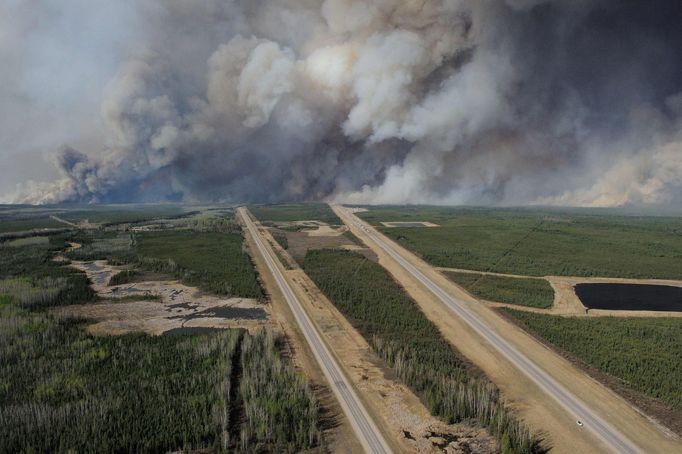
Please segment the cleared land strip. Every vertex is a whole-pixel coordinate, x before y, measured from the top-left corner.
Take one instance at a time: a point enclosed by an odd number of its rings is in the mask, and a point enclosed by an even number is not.
[[[391,452],[390,448],[357,396],[348,380],[343,373],[302,307],[286,279],[277,266],[275,260],[261,239],[260,235],[247,210],[243,207],[238,209],[238,212],[254,240],[259,252],[265,260],[270,271],[274,277],[292,311],[299,326],[310,346],[312,351],[331,387],[353,427],[365,450],[372,453],[387,453]]]
[[[78,225],[74,223],[61,218],[53,215],[49,217],[56,221],[67,225],[71,227],[78,228],[80,227]]]
[[[643,451],[631,439],[606,421],[572,393],[525,355],[497,333],[495,329],[475,313],[472,307],[476,305],[454,298],[402,256],[394,245],[386,241],[372,228],[358,219],[349,209],[334,205],[335,212],[346,222],[357,229],[415,279],[425,287],[481,337],[541,389],[548,394],[562,407],[571,414],[603,442],[604,446],[615,452],[630,453]]]

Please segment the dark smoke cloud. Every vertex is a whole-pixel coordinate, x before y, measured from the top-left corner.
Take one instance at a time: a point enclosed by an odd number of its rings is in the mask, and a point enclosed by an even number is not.
[[[47,202],[112,202],[168,200],[201,201],[264,201],[333,199],[354,202],[385,203],[423,202],[434,203],[553,204],[607,206],[644,203],[670,204],[682,194],[682,4],[677,0],[336,0],[231,1],[223,0],[122,1],[139,26],[127,42],[115,75],[107,85],[101,101],[102,138],[96,147],[84,149],[62,148],[56,160],[64,179],[53,183],[25,183],[13,197],[14,201]],[[52,2],[34,1],[34,11]]]

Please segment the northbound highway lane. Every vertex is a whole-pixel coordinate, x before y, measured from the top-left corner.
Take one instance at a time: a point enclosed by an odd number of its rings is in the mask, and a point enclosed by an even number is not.
[[[344,220],[351,223],[361,230],[381,249],[432,293],[452,311],[469,325],[473,330],[498,351],[509,361],[570,413],[574,416],[576,422],[580,421],[585,429],[593,432],[611,450],[618,453],[639,453],[643,451],[637,446],[625,435],[601,418],[584,403],[523,354],[503,339],[498,333],[479,317],[468,307],[469,303],[454,298],[402,256],[390,243],[384,240],[380,234],[353,214],[348,208],[340,206],[333,207],[341,214]]]

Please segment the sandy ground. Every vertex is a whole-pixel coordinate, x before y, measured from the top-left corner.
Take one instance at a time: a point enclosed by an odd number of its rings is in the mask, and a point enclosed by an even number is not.
[[[347,231],[347,227],[334,228],[328,225],[320,225],[314,230],[306,230],[307,235],[313,237],[317,236],[332,237],[339,236]]]
[[[296,268],[285,273],[306,311],[322,334],[346,373],[356,387],[360,396],[382,431],[388,435],[396,452],[464,452],[481,453],[496,452],[496,442],[485,430],[465,425],[448,425],[431,416],[428,410],[410,390],[392,377],[390,370],[384,368],[383,363],[373,352],[365,340],[322,293],[301,269]],[[283,256],[288,254],[262,229],[267,242]]]
[[[356,251],[364,255],[371,260],[376,261],[376,257],[372,251],[365,247],[359,246],[343,235],[334,233],[329,235],[309,235],[308,231],[295,232],[280,230],[280,232],[286,235],[288,244],[287,254],[280,254],[280,258],[289,263],[291,268],[299,268],[295,261],[306,256],[307,250],[330,248],[339,248]],[[272,246],[277,250],[282,250],[279,246]],[[348,231],[343,226],[343,232]]]
[[[281,231],[287,235],[288,248],[287,251],[293,258],[301,258],[305,256],[308,250],[313,249],[333,248],[340,247],[346,244],[352,244],[347,238],[341,235],[325,236],[316,235],[312,236],[308,235],[308,232],[295,232]]]
[[[445,337],[461,352],[484,371],[489,378],[500,388],[503,397],[508,403],[530,427],[546,439],[553,452],[574,454],[579,453],[604,452],[605,448],[591,433],[575,424],[575,416],[567,412],[543,392],[521,372],[484,341],[432,294],[382,250],[374,245],[360,229],[351,226],[353,233],[371,245],[379,260],[420,306],[429,319],[437,325]],[[457,298],[471,303],[471,307],[481,319],[491,326],[511,344],[546,371],[572,393],[578,396],[618,429],[626,434],[646,452],[682,452],[682,444],[676,436],[644,415],[627,401],[586,374],[512,323],[504,319],[492,309],[478,302],[436,270],[384,236],[384,240],[394,245],[416,267],[445,290]],[[345,221],[345,215],[336,209],[337,214]]]
[[[501,273],[483,272],[454,268],[434,267],[439,271],[447,271],[508,277],[522,279],[543,279],[548,281],[554,290],[555,294],[553,306],[547,309],[535,308],[484,300],[482,301],[492,307],[507,307],[523,311],[555,315],[601,317],[607,316],[612,317],[682,317],[682,312],[668,311],[636,311],[587,309],[582,303],[575,292],[575,285],[582,283],[623,283],[647,285],[665,285],[682,287],[682,281],[672,280],[650,279],[611,278],[593,277],[553,276],[538,277]]]
[[[89,262],[74,262],[70,265],[85,272],[93,283],[92,287],[102,299],[109,300],[101,303],[61,307],[54,310],[56,313],[93,319],[87,330],[95,335],[115,335],[133,332],[144,332],[149,334],[158,335],[168,331],[184,328],[245,328],[251,331],[259,329],[268,324],[268,314],[266,306],[253,299],[241,298],[228,298],[206,294],[196,288],[187,286],[176,280],[160,281],[146,281],[107,287],[110,277],[124,268],[108,265],[105,261]],[[158,295],[160,300],[145,300],[144,295]],[[126,300],[116,301],[122,297]],[[142,297],[137,301],[134,297]]]

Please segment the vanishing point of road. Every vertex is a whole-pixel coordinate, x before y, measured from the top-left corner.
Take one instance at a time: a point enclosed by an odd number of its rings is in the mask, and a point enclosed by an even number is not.
[[[374,453],[390,453],[391,450],[356,394],[347,378],[342,372],[338,364],[330,352],[284,276],[278,267],[268,248],[264,245],[257,228],[251,219],[247,208],[241,207],[238,211],[253,239],[269,270],[275,279],[317,361],[329,383],[331,388],[342,407],[361,443],[367,452]]]
[[[623,434],[596,414],[584,403],[518,350],[503,339],[499,334],[467,307],[469,303],[454,298],[402,256],[392,245],[387,242],[371,227],[362,221],[347,208],[340,206],[334,206],[348,220],[361,230],[381,249],[432,293],[476,332],[480,336],[491,345],[509,361],[571,414],[600,439],[614,452],[626,454],[643,452],[636,445]]]

